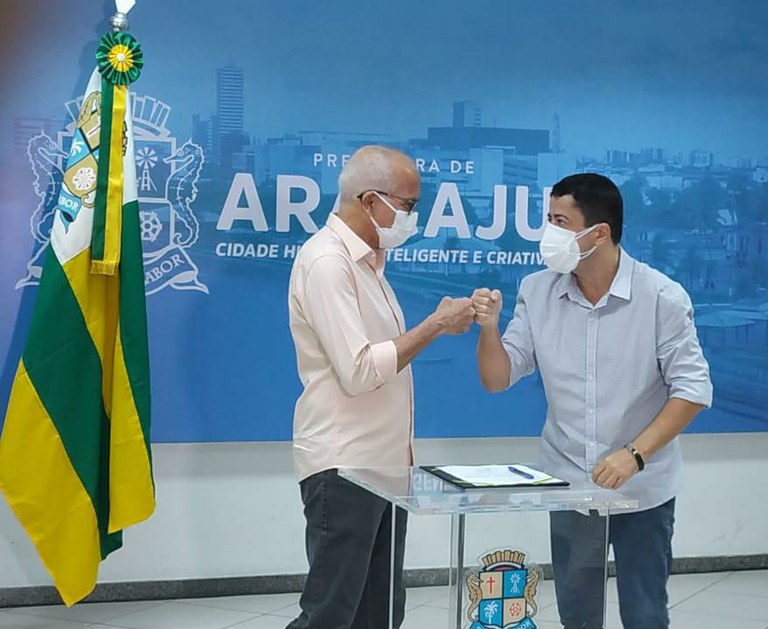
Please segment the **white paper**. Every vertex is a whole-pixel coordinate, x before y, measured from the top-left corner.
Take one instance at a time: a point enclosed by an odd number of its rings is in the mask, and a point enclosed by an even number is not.
[[[545,485],[557,483],[561,485],[563,481],[548,474],[523,465],[517,464],[515,465],[465,465],[443,466],[436,468],[460,480],[475,485],[491,487],[500,486],[514,486]],[[533,476],[529,478],[517,473],[511,469]]]

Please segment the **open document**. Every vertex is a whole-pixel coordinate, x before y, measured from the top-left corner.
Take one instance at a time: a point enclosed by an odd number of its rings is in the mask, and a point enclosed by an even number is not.
[[[558,487],[569,486],[568,482],[546,473],[521,464],[512,465],[458,465],[436,466],[421,466],[424,470],[460,487],[467,488],[510,487],[540,487],[553,486]]]

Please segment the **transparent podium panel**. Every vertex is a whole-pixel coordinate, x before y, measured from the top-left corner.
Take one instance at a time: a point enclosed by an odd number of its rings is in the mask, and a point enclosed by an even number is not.
[[[599,488],[586,481],[566,487],[551,487],[462,489],[417,467],[400,468],[340,469],[338,474],[414,516],[444,516],[450,519],[450,533],[445,559],[448,567],[448,611],[436,607],[430,625],[452,629],[530,629],[556,626],[559,621],[566,626],[605,629],[605,604],[610,514],[634,508],[637,504],[613,491]],[[390,566],[389,627],[398,627],[402,609],[395,609],[393,601],[401,601],[394,568],[397,552],[393,543]],[[397,518],[392,518],[392,540],[397,539]],[[406,611],[404,624],[411,627]]]

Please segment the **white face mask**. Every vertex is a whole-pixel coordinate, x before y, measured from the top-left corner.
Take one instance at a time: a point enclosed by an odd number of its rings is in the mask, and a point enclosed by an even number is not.
[[[395,207],[385,198],[380,193],[373,191],[395,214],[395,218],[392,227],[381,227],[371,215],[370,218],[375,227],[379,237],[379,245],[380,249],[393,249],[399,247],[415,234],[417,233],[418,212],[414,212],[408,213]]]
[[[540,246],[540,252],[547,267],[551,270],[558,273],[569,273],[576,269],[580,261],[592,254],[597,249],[597,244],[588,251],[581,253],[577,240],[597,227],[596,225],[577,233],[555,225],[548,222]]]

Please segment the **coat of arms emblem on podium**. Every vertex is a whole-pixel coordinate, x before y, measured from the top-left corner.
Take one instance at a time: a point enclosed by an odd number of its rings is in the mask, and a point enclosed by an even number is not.
[[[497,550],[480,557],[481,569],[468,575],[466,582],[470,602],[467,613],[470,622],[469,629],[536,629],[533,619],[538,609],[535,600],[538,584],[542,577],[541,568],[532,564],[525,565],[525,554],[519,551],[505,550]]]

